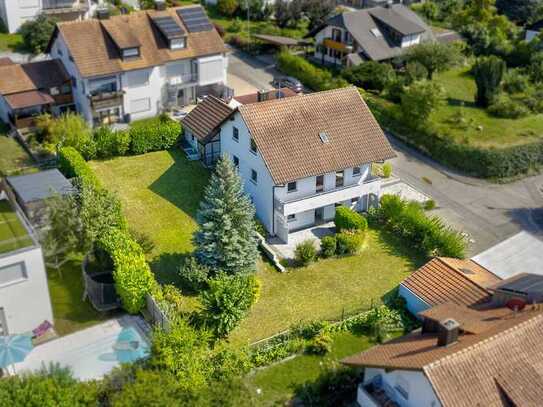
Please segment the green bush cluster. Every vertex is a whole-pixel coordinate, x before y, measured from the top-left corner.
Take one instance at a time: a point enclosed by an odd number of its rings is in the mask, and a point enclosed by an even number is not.
[[[194,256],[190,256],[189,258],[185,260],[183,264],[179,269],[179,275],[181,279],[183,286],[196,293],[206,287],[210,272],[209,268],[204,265],[200,264]]]
[[[316,91],[320,91],[333,89],[348,86],[348,83],[343,79],[334,77],[329,71],[319,68],[315,66],[302,57],[283,51],[277,56],[277,64],[279,69],[287,75],[295,77],[300,80],[303,84]]]
[[[293,339],[279,341],[275,343],[262,347],[256,349],[251,352],[251,361],[255,367],[263,367],[282,360],[290,356],[301,352],[305,349],[306,341],[301,338],[291,338]]]
[[[310,354],[319,355],[324,355],[330,352],[332,348],[333,339],[329,332],[321,331],[313,338],[306,348],[306,352]]]
[[[334,220],[337,232],[348,231],[355,231],[364,232],[367,228],[367,222],[364,216],[360,214],[352,209],[345,206],[340,206],[336,208]]]
[[[97,188],[100,184],[98,179],[88,164],[77,150],[73,147],[61,147],[58,152],[58,163],[60,171],[67,177],[70,178],[77,177],[84,183]]]
[[[305,266],[315,261],[317,257],[317,249],[315,248],[314,239],[308,239],[296,245],[295,250],[295,259],[298,264]]]
[[[343,232],[336,234],[337,245],[336,254],[341,255],[352,255],[357,254],[360,250],[363,244],[364,238],[364,233],[359,231],[350,231],[348,230]]]
[[[103,126],[95,130],[94,135],[94,139],[96,147],[96,157],[102,159],[110,158],[118,156],[123,156],[127,154],[130,144],[130,135],[128,130],[114,130],[107,126]]]
[[[337,246],[337,240],[335,235],[330,235],[328,236],[324,236],[321,240],[321,256],[325,258],[331,257],[335,255],[336,254]]]
[[[97,246],[109,255],[113,264],[113,274],[116,290],[121,299],[123,307],[126,311],[132,314],[138,313],[145,305],[145,297],[155,283],[154,277],[145,258],[145,256],[140,246],[124,231],[112,227],[108,232],[99,237],[97,242]]]
[[[379,209],[379,215],[381,220],[387,228],[410,243],[427,256],[440,256],[460,258],[465,258],[465,249],[466,243],[463,237],[458,232],[447,226],[437,217],[430,217],[426,215],[422,207],[418,203],[410,202],[409,203],[394,195],[384,195],[381,199],[381,205]]]
[[[175,145],[181,133],[181,125],[177,122],[164,115],[153,118],[141,120],[132,123],[129,131],[130,139],[130,152],[134,154],[142,154],[148,152],[169,149]]]

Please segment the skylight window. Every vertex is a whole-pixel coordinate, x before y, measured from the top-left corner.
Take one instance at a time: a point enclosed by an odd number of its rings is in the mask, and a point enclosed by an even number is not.
[[[376,26],[374,29],[373,27],[370,31],[374,36],[378,38],[383,36],[379,29]]]
[[[319,135],[321,142],[327,144],[325,143],[329,143],[329,139],[327,134],[325,132],[321,132],[320,134],[319,132]]]

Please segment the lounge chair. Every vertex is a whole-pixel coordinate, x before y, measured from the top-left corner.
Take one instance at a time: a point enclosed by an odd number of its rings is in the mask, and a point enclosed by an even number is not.
[[[53,328],[53,326],[49,321],[45,320],[45,321],[41,323],[38,327],[33,330],[32,331],[32,338],[34,339],[39,338],[46,334],[49,330]]]

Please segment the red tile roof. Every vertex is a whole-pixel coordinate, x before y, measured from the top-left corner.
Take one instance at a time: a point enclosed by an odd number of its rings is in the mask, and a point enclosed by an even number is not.
[[[267,100],[271,100],[290,97],[297,96],[299,95],[296,92],[289,88],[283,88],[279,89],[276,89],[266,92]],[[234,97],[235,100],[242,104],[249,104],[258,102],[258,93],[249,94],[237,96]],[[280,92],[280,98],[278,96]]]
[[[183,125],[189,128],[195,136],[202,141],[206,142],[214,136],[219,126],[234,110],[220,99],[214,96],[208,96],[191,111],[187,115],[182,121]]]

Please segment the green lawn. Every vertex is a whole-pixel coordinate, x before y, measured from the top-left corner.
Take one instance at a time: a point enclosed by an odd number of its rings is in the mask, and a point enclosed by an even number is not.
[[[52,269],[48,269],[48,284],[53,310],[55,331],[60,335],[65,335],[85,328],[98,323],[107,319],[109,315],[105,313],[99,313],[93,308],[88,300],[82,302],[83,286],[81,266],[81,258],[75,257],[62,266],[60,274],[57,270]]]
[[[304,319],[333,319],[381,299],[383,295],[394,289],[420,262],[411,258],[408,250],[383,231],[371,230],[368,235],[367,246],[358,256],[335,259],[322,260],[306,268],[296,268],[287,273],[278,273],[268,262],[260,261],[258,275],[262,282],[262,293],[258,302],[252,309],[250,314],[232,334],[231,339],[239,344],[261,339],[288,328],[294,323]],[[118,194],[131,227],[147,234],[155,242],[155,247],[149,258],[152,269],[162,283],[177,281],[177,269],[184,259],[193,249],[191,239],[196,227],[194,218],[209,173],[197,162],[188,162],[181,152],[173,150],[130,157],[122,157],[103,162],[94,161],[91,165],[105,186]],[[188,306],[196,306],[196,299],[192,296]]]
[[[14,139],[6,136],[3,126],[0,130],[0,176],[16,174],[23,172],[30,166],[34,164],[33,160],[22,146]]]
[[[20,52],[22,45],[22,37],[18,34],[0,33],[0,51],[15,51]]]
[[[476,83],[470,75],[468,66],[451,70],[436,75],[434,79],[443,85],[447,93],[447,103],[434,112],[431,119],[442,133],[449,132],[456,140],[484,147],[499,147],[526,143],[543,138],[543,114],[532,115],[519,119],[507,119],[497,118],[488,114],[485,110],[475,106]],[[457,126],[451,119],[462,108],[468,125],[467,129]],[[478,130],[479,126],[482,126],[482,130]]]
[[[33,242],[26,229],[17,215],[7,200],[0,200],[0,254],[5,253],[27,247],[32,245]]]
[[[290,360],[259,370],[248,376],[247,381],[249,387],[257,396],[258,404],[262,406],[282,405],[292,398],[297,388],[316,380],[320,374],[338,365],[338,361],[347,356],[361,352],[371,347],[373,343],[365,336],[359,336],[349,332],[342,332],[335,335],[332,350],[329,354],[323,357],[312,355],[302,355]],[[258,395],[257,388],[261,394]]]

